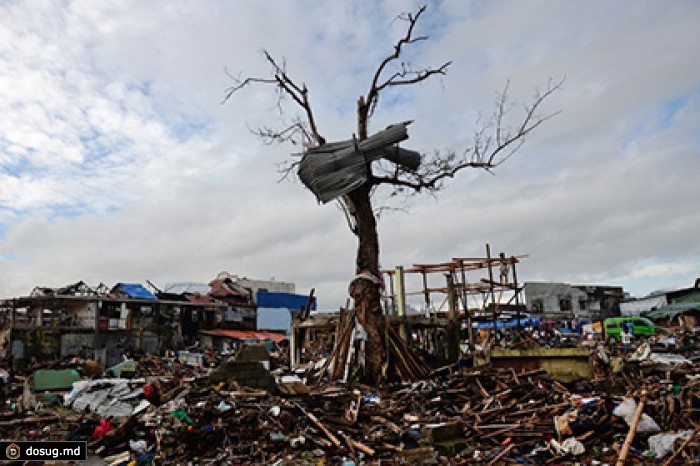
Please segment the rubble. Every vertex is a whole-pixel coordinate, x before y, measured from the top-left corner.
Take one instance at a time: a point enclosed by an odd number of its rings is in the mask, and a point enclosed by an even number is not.
[[[57,400],[58,389],[45,394],[30,390],[37,372],[14,373],[9,369],[3,377],[0,428],[3,438],[18,440],[87,440],[90,453],[98,455],[108,464],[184,464],[487,464],[616,464],[620,459],[637,464],[683,464],[700,460],[700,415],[700,381],[697,349],[698,333],[689,333],[670,346],[652,338],[635,353],[624,353],[619,347],[592,346],[592,358],[602,369],[590,380],[556,381],[544,369],[520,370],[490,366],[470,367],[462,363],[430,369],[400,346],[395,350],[406,362],[401,380],[379,387],[332,382],[326,376],[336,368],[333,355],[327,363],[306,372],[268,371],[265,353],[259,348],[248,349],[226,359],[177,355],[170,357],[147,356],[123,367],[135,369],[128,377],[85,376],[82,362],[73,361],[73,369],[84,376]],[[71,366],[67,360],[55,366]],[[410,372],[420,370],[421,378]]]

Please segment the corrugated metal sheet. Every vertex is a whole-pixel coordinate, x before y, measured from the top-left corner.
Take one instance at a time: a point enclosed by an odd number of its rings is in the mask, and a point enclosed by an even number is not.
[[[177,294],[192,293],[197,293],[205,295],[209,292],[210,288],[208,284],[204,283],[186,282],[180,283],[170,283],[165,285],[165,289],[163,291],[167,293]]]
[[[250,292],[243,287],[234,283],[231,279],[225,278],[227,279],[216,279],[211,281],[208,285],[212,288],[209,293],[212,296],[221,298],[228,297],[239,297],[246,298],[250,296]]]
[[[320,202],[326,203],[363,185],[368,179],[368,167],[371,162],[380,158],[385,158],[405,167],[411,170],[416,170],[420,165],[421,155],[417,152],[399,148],[393,145],[408,138],[407,126],[410,122],[393,125],[363,141],[350,140],[325,144],[308,150],[305,154],[299,166],[298,177],[316,196]]]
[[[685,313],[700,312],[700,302],[691,302],[687,303],[673,303],[645,313],[641,316],[654,320],[663,319],[669,319]]]

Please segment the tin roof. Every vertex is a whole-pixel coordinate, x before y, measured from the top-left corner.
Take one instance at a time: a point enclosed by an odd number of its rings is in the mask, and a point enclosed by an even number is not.
[[[270,340],[278,343],[284,340],[288,340],[286,336],[280,333],[261,331],[235,330],[224,329],[216,329],[212,330],[204,330],[199,332],[206,335],[228,337],[243,340],[249,340],[253,339],[264,340]]]
[[[188,282],[181,282],[179,283],[169,283],[165,285],[165,289],[163,291],[167,293],[177,294],[192,293],[198,293],[204,295],[208,294],[210,290],[210,286],[204,283]]]

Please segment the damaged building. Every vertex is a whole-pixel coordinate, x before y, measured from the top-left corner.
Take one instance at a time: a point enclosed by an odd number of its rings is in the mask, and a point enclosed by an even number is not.
[[[524,282],[523,291],[528,313],[541,318],[556,320],[567,320],[576,317],[592,321],[597,321],[606,318],[620,315],[620,304],[627,296],[622,287],[616,286],[588,285],[573,285],[566,283],[538,282]]]
[[[657,293],[649,297],[623,303],[623,312],[635,315],[640,315],[649,318],[659,325],[670,327],[684,327],[693,328],[700,325],[700,278],[697,278],[692,287]]]
[[[162,354],[165,350],[181,348],[214,340],[246,340],[257,331],[257,304],[254,292],[234,276],[223,272],[207,284],[177,284],[168,286],[162,290],[151,284],[152,291],[137,283],[118,283],[110,288],[103,284],[92,287],[82,281],[59,288],[37,286],[26,296],[0,300],[0,356],[11,359],[14,367],[25,367],[34,363],[66,356],[80,356],[93,358],[109,366],[119,362],[128,353]],[[275,283],[258,280],[254,285],[259,294],[275,288]],[[283,290],[293,289],[294,284],[284,283]],[[269,339],[267,335],[254,335],[262,340]]]
[[[112,288],[98,287],[92,289],[80,281],[76,286],[53,289],[46,287],[35,288],[30,295],[1,301],[0,306],[8,332],[9,352],[15,366],[23,366],[35,361],[73,355],[89,356],[108,365],[117,363],[126,352],[133,351],[155,354],[183,342],[182,328],[187,328],[183,310],[204,315],[224,306],[219,304],[200,304],[177,300],[162,300],[139,284],[119,283]]]

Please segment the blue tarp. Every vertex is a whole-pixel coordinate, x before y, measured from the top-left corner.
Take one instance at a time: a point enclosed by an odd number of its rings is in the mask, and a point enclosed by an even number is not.
[[[125,293],[131,298],[136,299],[142,299],[157,300],[157,297],[150,292],[144,287],[140,284],[120,283],[115,286]]]
[[[301,307],[306,307],[308,300],[308,296],[289,293],[277,292],[270,292],[258,291],[256,295],[256,300],[258,308],[286,308],[293,312],[299,311]],[[316,298],[313,297],[311,306],[314,311],[316,308]]]
[[[497,320],[497,329],[508,329],[517,327],[517,319],[512,319],[508,320]],[[521,327],[525,327],[529,326],[536,327],[540,324],[540,318],[533,318],[529,317],[527,318],[521,318],[520,323]],[[473,322],[472,325],[473,328],[484,329],[493,329],[493,321],[487,321],[485,322]]]
[[[520,319],[520,327],[538,327],[542,320],[537,317],[524,317]],[[590,323],[588,320],[580,320],[576,329],[572,329],[559,325],[555,325],[554,328],[563,333],[581,333],[581,326]],[[517,319],[514,318],[506,320],[497,320],[497,327],[499,330],[515,328],[517,327]],[[493,329],[493,321],[481,321],[477,322],[473,322],[472,327],[476,329]]]

